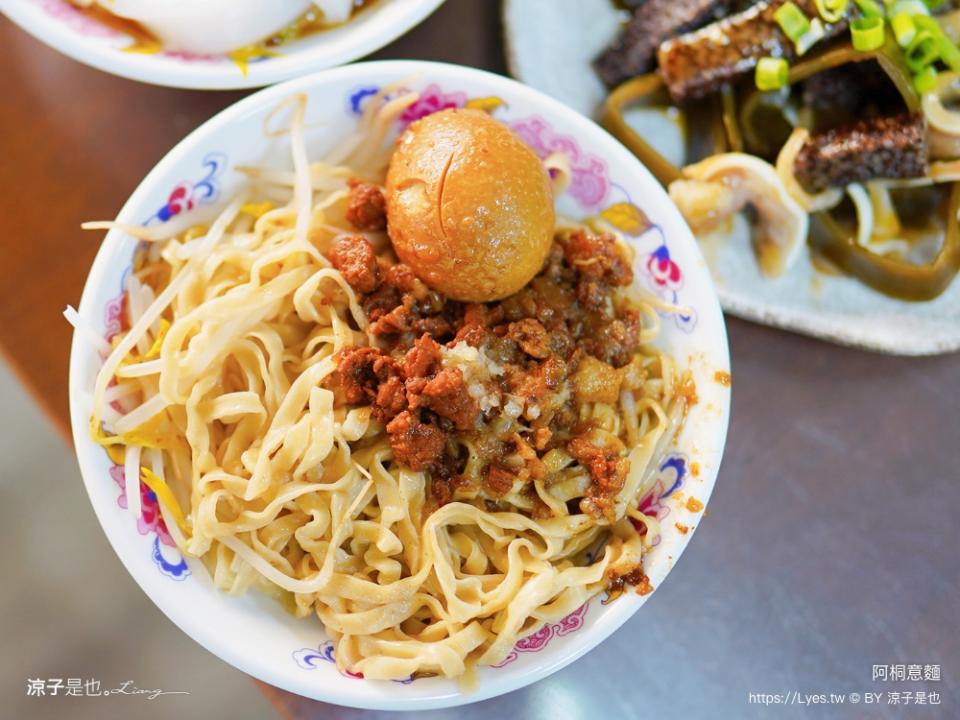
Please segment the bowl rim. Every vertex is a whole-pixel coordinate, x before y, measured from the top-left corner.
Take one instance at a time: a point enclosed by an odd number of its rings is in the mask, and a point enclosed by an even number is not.
[[[382,20],[358,26],[355,32],[347,33],[330,48],[322,46],[272,58],[269,62],[251,63],[244,75],[233,63],[187,63],[165,58],[158,62],[156,56],[128,53],[82,36],[70,28],[22,0],[0,0],[0,12],[24,31],[53,50],[83,64],[115,76],[162,87],[199,90],[238,90],[269,86],[325,69],[336,67],[364,57],[388,45],[421,23],[443,4],[446,0],[394,0],[383,8],[372,7]]]
[[[106,514],[116,509],[94,501],[94,487],[104,479],[94,469],[92,454],[96,450],[86,439],[89,420],[80,393],[83,381],[80,356],[86,349],[80,333],[74,331],[69,372],[70,414],[74,445],[87,494],[107,538],[126,569],[150,600],[183,632],[219,658],[255,678],[301,696],[351,707],[385,710],[426,710],[473,703],[525,687],[568,665],[600,644],[635,614],[650,595],[625,598],[605,606],[599,622],[577,635],[586,639],[563,653],[544,652],[542,664],[519,671],[507,672],[485,681],[468,693],[447,691],[424,697],[403,697],[400,692],[387,699],[363,694],[363,684],[342,677],[343,683],[319,685],[296,681],[294,675],[250,655],[241,656],[204,624],[203,617],[166,598],[163,592],[154,589],[159,577],[130,544],[112,530]],[[729,349],[726,328],[715,290],[698,245],[676,209],[642,163],[600,126],[551,97],[509,78],[478,69],[447,63],[412,60],[388,60],[358,63],[325,70],[258,91],[219,112],[178,142],[146,175],[117,214],[117,219],[130,218],[156,186],[184,157],[247,115],[260,113],[291,94],[310,91],[341,80],[362,83],[372,77],[429,75],[430,80],[459,80],[467,84],[473,78],[487,86],[503,88],[505,95],[529,99],[547,118],[560,116],[573,134],[589,133],[593,144],[602,146],[605,157],[619,157],[617,165],[628,165],[663,196],[666,213],[676,216],[687,237],[683,241],[701,267],[706,281],[704,314],[716,320],[717,356],[730,369]],[[93,297],[115,261],[116,251],[124,236],[114,229],[104,239],[89,272],[78,308],[81,317],[90,317]],[[701,473],[697,496],[706,506],[714,489],[727,437],[731,396],[729,391],[720,395],[713,464]],[[665,575],[671,573],[694,533],[678,540]]]

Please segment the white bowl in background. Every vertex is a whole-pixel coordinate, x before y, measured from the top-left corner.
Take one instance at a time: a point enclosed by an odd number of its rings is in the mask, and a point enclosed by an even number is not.
[[[645,570],[654,588],[661,584],[695,532],[716,479],[726,435],[729,407],[729,359],[724,320],[703,258],[690,231],[658,183],[631,153],[595,124],[555,100],[507,78],[472,69],[428,62],[388,61],[351,65],[322,72],[258,92],[218,114],[184,139],[148,174],[117,216],[124,223],[156,222],[181,213],[192,213],[202,222],[245,182],[234,166],[264,164],[289,168],[288,141],[264,136],[263,119],[281,100],[296,92],[307,94],[307,140],[311,158],[319,159],[355,128],[363,101],[384,86],[400,82],[423,93],[399,124],[444,107],[481,103],[528,141],[541,156],[560,149],[569,155],[574,181],[558,201],[561,214],[580,219],[603,212],[624,227],[637,252],[636,283],[690,311],[685,317],[664,316],[659,344],[693,372],[699,397],[663,464],[655,489],[643,502],[644,510],[664,518],[661,539],[646,558]],[[106,453],[88,435],[92,388],[101,360],[80,333],[74,336],[70,368],[71,419],[78,458],[87,491],[104,531],[124,565],[146,593],[181,629],[217,656],[256,678],[301,695],[352,707],[418,710],[473,702],[523,687],[567,665],[619,629],[647,600],[633,591],[606,605],[598,597],[573,614],[523,640],[501,666],[479,668],[477,689],[464,692],[457,681],[433,677],[404,682],[370,681],[341,675],[331,661],[332,649],[317,618],[295,620],[272,599],[255,592],[237,598],[217,591],[199,563],[183,559],[155,524],[155,500],[144,494],[145,517],[138,525],[119,505],[120,485]],[[119,296],[137,243],[119,231],[109,232],[89,273],[79,310],[81,317],[106,335],[116,321]],[[653,225],[644,229],[644,215]]]
[[[52,48],[76,60],[112,74],[152,84],[189,89],[234,89],[266,86],[361,58],[392,42],[429,16],[445,0],[376,0],[344,24],[276,47],[277,56],[249,62],[245,74],[238,64],[222,53],[202,54],[173,50],[150,54],[123,51],[133,42],[131,37],[84,14],[65,0],[0,0],[0,11],[22,28]],[[258,23],[269,17],[277,23],[277,30],[288,20],[280,5],[292,0],[271,0],[276,6],[264,6],[265,0],[243,0],[256,9]],[[229,32],[244,38],[251,31],[234,17]],[[157,22],[184,32],[184,25],[164,14]],[[260,37],[268,36],[275,28],[267,27]]]

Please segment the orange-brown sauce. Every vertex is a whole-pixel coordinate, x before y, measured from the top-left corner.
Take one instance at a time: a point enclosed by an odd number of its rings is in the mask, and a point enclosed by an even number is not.
[[[639,583],[636,586],[636,594],[643,596],[650,594],[654,589],[650,581],[648,576],[644,574],[641,578]]]
[[[678,388],[678,394],[684,397],[686,404],[685,406],[687,410],[695,405],[699,402],[699,398],[695,382],[690,375],[684,377]]]
[[[625,573],[619,573],[613,570],[608,571],[608,585],[606,589],[608,596],[606,602],[619,598],[623,593],[627,585],[636,586],[636,592],[641,595],[649,594],[653,589],[648,577],[643,571],[642,566],[637,566]]]
[[[140,24],[134,21],[120,17],[97,5],[92,5],[87,7],[77,7],[78,11],[100,24],[118,32],[128,35],[133,39],[133,43],[123,50],[134,52],[158,52],[161,48],[160,42]]]
[[[727,371],[717,371],[714,375],[714,380],[719,384],[726,387],[730,387],[732,383],[732,378],[731,374]]]
[[[308,37],[339,26],[323,22],[321,13],[314,9],[310,9],[295,22],[265,38],[259,45],[271,48],[278,47],[288,42]],[[354,9],[348,21],[353,20],[362,11],[374,4],[375,0],[354,0]]]
[[[339,26],[323,23],[321,13],[314,8],[304,13],[300,18],[253,45],[245,48],[238,48],[229,54],[242,68],[246,61],[254,58],[272,55],[276,49],[287,43],[321,33]],[[77,10],[104,26],[129,36],[134,41],[123,51],[149,54],[163,51],[162,43],[138,22],[117,16],[97,4],[86,7],[77,7]],[[377,0],[354,0],[354,9],[348,22],[353,19],[362,11],[373,5]]]

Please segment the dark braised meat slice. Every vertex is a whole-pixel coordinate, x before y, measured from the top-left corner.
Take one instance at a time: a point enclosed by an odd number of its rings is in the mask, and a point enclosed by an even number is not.
[[[610,46],[594,60],[594,67],[600,77],[608,86],[613,87],[631,78],[651,71],[657,47],[666,39],[698,28],[726,15],[733,6],[732,0],[646,0],[635,9],[633,15]]]
[[[850,125],[811,135],[794,160],[794,173],[798,181],[807,192],[816,193],[828,188],[879,178],[909,178],[924,176],[928,170],[926,139],[922,114],[903,113],[897,116],[862,120]]]
[[[895,114],[903,109],[903,99],[885,71],[874,61],[847,63],[816,73],[804,81],[802,90],[803,106],[811,108],[831,120],[839,116],[851,119]],[[824,126],[818,122],[818,129]],[[840,123],[832,122],[834,126]]]
[[[334,267],[338,269],[347,281],[356,292],[365,294],[374,292],[380,284],[380,276],[376,253],[373,247],[364,237],[357,235],[350,235],[342,238],[335,243],[328,253],[329,258]]]
[[[794,45],[781,30],[773,15],[787,0],[769,0],[755,4],[743,11],[699,29],[664,41],[657,50],[658,65],[673,101],[679,104],[711,94],[754,70],[759,59],[768,56],[795,59],[796,53]],[[844,19],[834,24],[826,24],[824,40],[837,36],[846,29],[848,22]],[[794,0],[795,4],[809,17],[818,17],[814,0]]]
[[[385,198],[382,189],[376,185],[365,183],[353,178],[349,182],[349,191],[346,218],[356,229],[364,231],[382,231],[386,229],[387,223]]]

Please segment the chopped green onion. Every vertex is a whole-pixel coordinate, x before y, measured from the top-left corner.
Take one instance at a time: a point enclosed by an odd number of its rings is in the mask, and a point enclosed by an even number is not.
[[[810,29],[799,38],[795,43],[795,48],[798,56],[802,56],[814,45],[825,37],[826,31],[822,21],[818,18],[815,18],[810,21]]]
[[[759,59],[756,67],[755,76],[755,83],[757,88],[762,91],[768,91],[780,89],[787,84],[789,68],[787,61],[782,58],[763,57]]]
[[[918,73],[913,76],[913,85],[918,94],[924,94],[930,92],[936,88],[938,71],[931,65],[927,65]]]
[[[884,14],[883,8],[874,0],[853,0],[863,16],[863,17],[868,18],[878,17],[882,18]]]
[[[850,25],[852,42],[854,49],[863,52],[871,51],[882,46],[886,37],[883,18],[874,16],[857,18]]]
[[[917,30],[916,26],[911,18],[908,14],[902,12],[892,17],[891,22],[892,29],[898,44],[901,47],[906,47],[914,39]]]
[[[955,72],[960,72],[960,49],[948,38],[944,35],[938,36],[938,45],[940,60]]]
[[[920,0],[896,0],[889,12],[890,16],[896,15],[901,13],[905,13],[915,19],[918,16],[929,16],[930,12],[926,5]]]
[[[910,71],[916,74],[937,60],[939,56],[939,43],[932,33],[926,30],[920,30],[905,50],[905,62]]]
[[[810,29],[810,23],[806,16],[798,6],[788,0],[774,14],[774,18],[785,35],[794,43]]]
[[[914,15],[912,19],[918,31],[926,31],[935,37],[939,37],[943,35],[943,32],[939,24],[934,18],[924,15]]]
[[[848,8],[849,0],[815,0],[815,6],[819,15],[825,22],[834,23],[838,21],[844,17]]]

